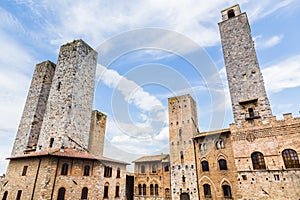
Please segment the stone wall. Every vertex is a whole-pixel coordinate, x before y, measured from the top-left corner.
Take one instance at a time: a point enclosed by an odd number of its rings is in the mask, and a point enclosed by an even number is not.
[[[300,197],[300,187],[299,183],[300,179],[300,168],[286,168],[283,158],[282,153],[285,149],[292,149],[299,153],[300,151],[300,143],[299,139],[300,135],[300,118],[293,118],[291,114],[284,115],[284,120],[278,120],[274,117],[268,119],[269,123],[265,123],[260,119],[253,120],[253,123],[243,123],[241,128],[239,128],[233,124],[230,127],[232,135],[234,156],[235,163],[239,177],[238,182],[238,193],[245,199],[296,199]],[[257,170],[253,168],[253,163],[250,155],[255,152],[263,153],[265,165],[265,169]]]
[[[105,132],[106,126],[106,122],[107,116],[104,114],[96,110],[95,109],[92,113],[90,129],[89,140],[89,148],[88,146],[89,153],[90,153],[97,156],[101,156],[103,155],[104,145]]]
[[[250,118],[253,116],[249,116],[248,109],[254,109],[254,117],[260,117],[264,119],[272,116],[272,112],[270,106],[266,93],[262,74],[260,70],[251,34],[251,31],[246,13],[240,13],[240,9],[238,5],[222,10],[223,21],[219,23],[219,26],[224,57],[226,68],[227,76],[231,99],[235,123],[239,126],[247,117]],[[236,12],[234,17],[229,18],[225,17],[230,9]]]
[[[14,146],[12,152],[12,156],[19,155],[23,155],[25,151],[35,151],[41,128],[48,98],[55,70],[56,65],[50,61],[46,61],[39,64],[37,64],[35,69],[30,87],[25,105],[15,140]]]
[[[198,122],[196,104],[190,95],[184,95],[168,99],[169,121],[170,158],[171,170],[171,186],[172,200],[180,199],[180,195],[183,193],[188,193],[191,199],[198,199],[198,193],[196,169],[195,156],[193,143],[192,139],[194,135],[198,133],[197,126]]]
[[[135,163],[134,176],[135,176],[134,183],[134,199],[137,200],[153,200],[151,199],[164,200],[171,199],[171,196],[166,193],[166,189],[170,190],[171,189],[170,182],[171,184],[170,177],[170,163],[166,163],[159,161],[155,162],[143,162]],[[156,183],[157,185],[158,183],[158,195],[150,195],[150,185],[151,183],[154,187]],[[139,195],[139,190],[138,186],[139,184],[144,185],[142,184],[146,184],[146,195]],[[153,174],[151,170],[153,164],[157,166],[157,171]],[[145,168],[145,173],[141,173],[141,168],[142,164]],[[166,172],[165,167],[169,168]]]
[[[221,132],[215,131],[215,133],[200,134],[195,137],[195,148],[197,164],[198,184],[200,195],[200,199],[210,198],[218,200],[224,199],[224,196],[222,186],[225,185],[229,185],[231,189],[232,197],[234,200],[237,196],[237,177],[235,163],[233,157],[233,153],[230,135],[230,131],[229,130],[225,132]],[[211,191],[211,197],[205,197],[204,189],[203,185],[206,184],[210,185]],[[226,160],[227,166],[227,170],[220,170],[218,161],[222,159]],[[201,161],[208,161],[209,171],[203,171]],[[223,144],[219,143],[222,141]]]
[[[79,199],[83,188],[88,187],[88,199],[102,199],[104,192],[104,184],[109,183],[109,199],[115,199],[125,200],[126,165],[124,164],[113,163],[105,161],[74,158],[64,158],[48,156],[46,157],[39,157],[16,159],[11,160],[8,168],[6,180],[8,181],[0,192],[1,199],[5,191],[8,191],[8,199],[16,199],[17,191],[22,189],[22,199],[57,199],[57,196],[59,188],[64,187],[66,191],[65,195],[66,199]],[[111,166],[112,168],[112,176],[108,178],[104,178],[104,165]],[[61,175],[62,165],[65,163],[69,164],[68,171],[68,175]],[[83,176],[83,170],[85,165],[91,165],[89,176]],[[115,198],[115,191],[117,183],[120,187],[120,198]],[[26,175],[22,176],[23,168],[26,164],[28,167]],[[120,178],[116,178],[117,168],[120,168]]]
[[[72,148],[74,147],[87,149],[89,140],[90,122],[92,110],[94,91],[95,76],[96,66],[97,54],[94,50],[81,40],[76,40],[62,46],[60,50],[58,61],[50,92],[43,124],[38,142],[38,146],[42,150],[64,146]]]

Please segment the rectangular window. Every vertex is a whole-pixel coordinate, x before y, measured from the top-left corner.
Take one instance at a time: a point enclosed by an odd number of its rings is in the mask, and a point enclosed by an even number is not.
[[[242,179],[245,180],[247,180],[247,176],[246,175],[242,175]]]
[[[21,200],[22,190],[18,190],[18,191],[17,195],[16,200]]]
[[[112,175],[112,167],[106,166],[104,168],[104,177],[111,177]]]
[[[279,174],[274,174],[274,177],[275,181],[280,181],[280,177]]]
[[[116,188],[115,197],[119,197],[119,186],[116,186]]]
[[[22,176],[26,176],[27,171],[28,167],[29,166],[25,166],[23,167]]]
[[[108,187],[110,186],[104,186],[104,198],[108,198],[108,190],[109,188]]]

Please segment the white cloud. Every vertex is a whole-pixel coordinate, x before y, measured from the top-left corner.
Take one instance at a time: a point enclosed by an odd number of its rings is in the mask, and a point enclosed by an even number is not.
[[[283,36],[281,35],[276,35],[271,37],[267,39],[264,38],[260,35],[254,38],[256,48],[258,49],[262,49],[269,48],[275,46],[280,43],[283,38]]]
[[[285,89],[290,88],[299,87],[300,85],[300,55],[296,55],[288,58],[262,70],[267,89],[270,93],[274,93],[279,92]]]

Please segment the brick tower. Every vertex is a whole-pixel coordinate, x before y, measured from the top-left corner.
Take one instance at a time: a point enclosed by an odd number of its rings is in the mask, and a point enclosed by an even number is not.
[[[235,5],[221,11],[222,15],[222,21],[219,25],[227,75],[235,123],[239,126],[245,121],[250,121],[256,118],[262,118],[263,122],[267,118],[272,116],[272,113],[264,85],[263,77],[261,72],[259,66],[248,20],[246,13],[241,13],[239,5]]]
[[[88,148],[90,125],[94,92],[95,74],[96,68],[97,52],[95,51],[84,42],[81,40],[76,40],[61,46],[58,61],[49,96],[43,123],[38,143],[38,150],[44,150],[64,146],[71,148],[73,147],[86,149]]]
[[[48,98],[55,70],[56,65],[50,61],[46,61],[39,64],[37,64],[34,73],[29,91],[23,112],[17,133],[14,145],[12,152],[12,156],[22,155],[27,152],[34,151],[36,150],[36,148],[42,123],[46,108],[46,105]]]
[[[170,150],[171,179],[171,187],[172,199],[176,200],[183,199],[199,199],[198,191],[197,186],[197,176],[195,160],[195,156],[194,147],[192,139],[194,135],[196,135],[198,131],[197,126],[198,119],[197,118],[196,108],[196,104],[190,95],[182,95],[184,96],[179,96],[168,99],[169,121]]]

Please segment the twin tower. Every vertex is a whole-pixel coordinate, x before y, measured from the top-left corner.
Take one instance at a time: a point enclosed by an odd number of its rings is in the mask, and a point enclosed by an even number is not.
[[[94,92],[96,66],[97,64],[97,52],[81,40],[76,40],[72,42],[64,45],[60,49],[57,65],[49,61],[46,61],[36,65],[30,88],[23,113],[20,123],[12,152],[12,156],[17,156],[26,154],[37,151],[43,151],[54,148],[68,147],[87,150],[91,153],[98,155],[102,155],[103,151],[103,145],[99,145],[99,142],[103,144],[106,118],[106,116],[97,111],[92,111]]]

